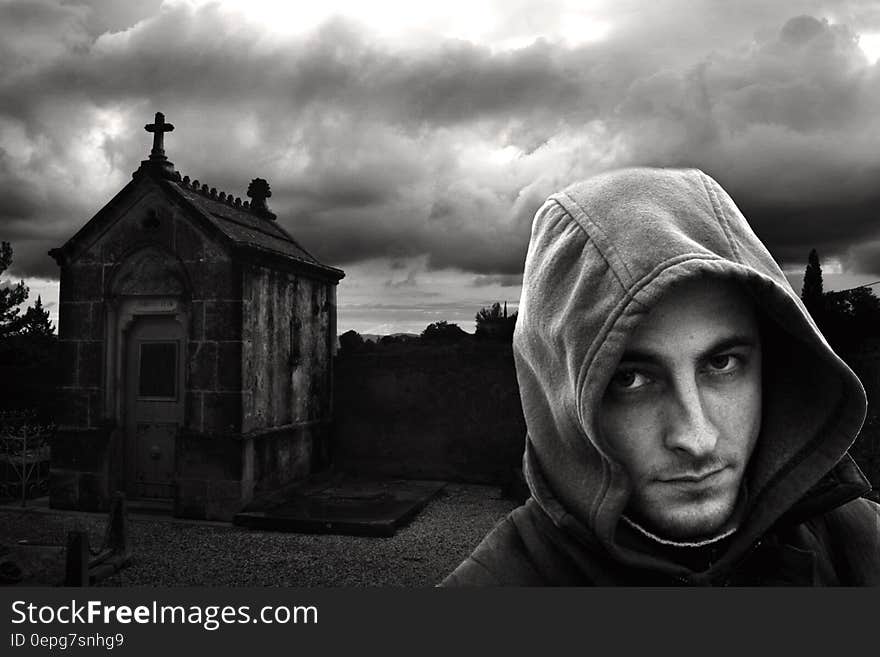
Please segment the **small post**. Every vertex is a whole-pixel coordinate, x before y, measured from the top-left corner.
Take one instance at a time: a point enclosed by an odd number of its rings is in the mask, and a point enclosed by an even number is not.
[[[21,472],[20,476],[21,482],[21,505],[24,509],[26,505],[27,493],[27,482],[30,473],[27,470],[27,424],[22,424],[22,438],[21,461]]]
[[[111,506],[105,540],[105,547],[117,554],[128,554],[129,550],[127,515],[127,507],[124,493],[121,491],[115,491],[112,497]]]
[[[89,541],[87,531],[74,530],[67,533],[66,549],[65,586],[89,586]]]

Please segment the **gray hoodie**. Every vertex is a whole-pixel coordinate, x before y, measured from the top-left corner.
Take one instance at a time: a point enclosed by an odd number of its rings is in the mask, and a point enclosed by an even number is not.
[[[699,170],[631,169],[602,174],[551,196],[534,217],[514,342],[516,368],[527,429],[524,469],[532,498],[497,526],[443,585],[554,584],[880,583],[880,510],[858,496],[871,488],[846,453],[859,431],[866,413],[865,393],[857,377],[830,348],[778,266],[726,192],[714,180]],[[763,410],[761,430],[746,476],[745,513],[736,534],[702,555],[681,555],[657,545],[621,520],[631,492],[625,469],[613,459],[597,428],[596,411],[632,330],[670,286],[696,276],[734,279],[744,285],[755,301],[764,323]]]

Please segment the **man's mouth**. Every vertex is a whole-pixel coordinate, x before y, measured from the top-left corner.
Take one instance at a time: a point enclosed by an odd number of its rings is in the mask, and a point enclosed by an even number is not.
[[[700,471],[692,472],[688,472],[666,476],[660,479],[665,483],[675,483],[690,484],[699,483],[710,480],[717,475],[723,472],[727,468],[723,466]]]

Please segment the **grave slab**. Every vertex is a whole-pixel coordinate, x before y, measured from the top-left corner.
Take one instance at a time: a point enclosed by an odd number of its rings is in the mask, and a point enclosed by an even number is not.
[[[304,533],[323,533],[386,537],[393,536],[398,529],[413,519],[424,506],[443,489],[447,482],[439,481],[390,479],[366,479],[338,475],[312,479],[303,484],[258,499],[234,517],[233,524],[254,529]]]

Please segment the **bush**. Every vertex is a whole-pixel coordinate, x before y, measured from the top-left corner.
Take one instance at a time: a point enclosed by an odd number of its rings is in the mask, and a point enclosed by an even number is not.
[[[482,338],[495,339],[505,341],[511,341],[513,336],[518,313],[516,312],[510,315],[507,314],[506,301],[503,308],[499,302],[495,302],[491,307],[484,307],[475,315],[476,327],[475,336]]]
[[[346,355],[344,354],[356,353],[364,349],[364,340],[360,334],[353,330],[349,330],[339,336],[340,350],[341,354]]]
[[[445,342],[456,342],[465,338],[469,335],[456,324],[442,320],[428,325],[421,334],[421,339],[426,341]]]

